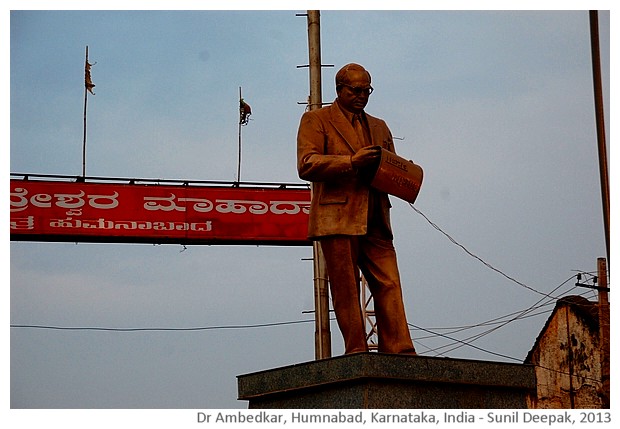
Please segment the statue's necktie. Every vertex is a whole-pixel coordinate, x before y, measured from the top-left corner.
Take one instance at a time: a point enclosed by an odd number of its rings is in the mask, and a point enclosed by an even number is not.
[[[362,147],[368,145],[365,133],[363,128],[361,115],[357,114],[359,115],[354,115],[353,120],[353,126],[355,130],[358,137],[360,143]]]

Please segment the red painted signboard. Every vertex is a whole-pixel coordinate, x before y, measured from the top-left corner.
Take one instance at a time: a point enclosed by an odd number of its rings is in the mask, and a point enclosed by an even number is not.
[[[296,188],[241,187],[102,183],[31,180],[10,180],[10,240],[35,241],[175,243],[186,244],[244,244],[311,245],[306,236],[310,203],[310,190],[304,187]]]

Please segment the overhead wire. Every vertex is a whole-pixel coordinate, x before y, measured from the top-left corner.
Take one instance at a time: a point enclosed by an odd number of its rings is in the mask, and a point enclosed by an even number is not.
[[[443,336],[452,340],[454,342],[428,351],[435,352],[447,347],[453,347],[443,353],[447,353],[467,345],[471,347],[479,349],[489,353],[496,354],[473,345],[472,342],[477,340],[516,320],[522,319],[529,313],[538,308],[540,303],[547,297],[550,301],[542,306],[544,306],[557,301],[558,297],[550,295],[577,275],[570,277],[558,286],[550,293],[544,293],[518,280],[492,265],[471,251],[447,233],[420,210],[410,203],[410,207],[424,219],[428,223],[447,238],[455,245],[460,248],[467,254],[480,262],[488,268],[498,273],[509,280],[531,291],[543,296],[539,301],[526,309],[516,313],[516,316],[502,322],[498,322],[494,327],[485,331],[469,337],[462,340],[454,339],[446,335],[435,332],[425,329],[424,330],[439,336]],[[451,332],[455,333],[459,331],[487,325],[488,321],[483,323]],[[510,316],[508,315],[501,318]]]
[[[200,327],[188,327],[182,328],[160,327],[128,328],[96,327],[77,327],[57,326],[45,325],[23,324],[11,324],[10,328],[16,328],[45,329],[52,330],[79,331],[101,331],[124,332],[165,331],[198,331],[215,330],[238,329],[247,329],[280,326],[314,322],[313,318],[307,320],[303,320],[280,322],[257,324],[235,325],[206,326]]]
[[[472,252],[456,240],[449,234],[432,221],[422,212],[411,203],[408,205],[417,213],[421,216],[434,228],[450,240],[454,244],[470,256],[480,262],[488,268],[498,273],[514,283],[540,295],[551,298],[548,294],[539,291],[519,281],[495,267],[477,255]]]
[[[483,332],[473,335],[455,343],[448,344],[437,348],[431,351],[437,351],[447,347],[453,347],[442,352],[445,353],[455,350],[467,345],[474,347],[471,342],[475,341],[521,318],[538,307],[537,307],[545,298],[543,297],[531,306],[521,311],[516,313],[516,316],[512,317],[498,325],[491,328]],[[551,291],[553,293],[569,281],[576,276],[571,276]],[[547,296],[551,295],[545,294]],[[554,302],[555,298],[553,298]]]

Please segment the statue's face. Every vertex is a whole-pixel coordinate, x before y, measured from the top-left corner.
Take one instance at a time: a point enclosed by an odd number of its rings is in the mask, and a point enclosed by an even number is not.
[[[354,113],[359,113],[364,109],[368,101],[371,90],[369,75],[365,71],[352,70],[347,73],[349,80],[349,84],[343,84],[339,89],[337,94],[340,105],[347,110]]]

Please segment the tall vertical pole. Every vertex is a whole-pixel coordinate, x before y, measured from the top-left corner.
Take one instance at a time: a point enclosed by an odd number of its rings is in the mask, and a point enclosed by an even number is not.
[[[593,76],[596,120],[598,147],[599,167],[603,212],[604,229],[606,242],[606,251],[608,264],[610,259],[610,203],[606,144],[605,133],[603,101],[599,43],[598,18],[598,12],[595,10],[589,12],[590,23],[591,43]]]
[[[307,11],[308,31],[309,61],[310,93],[310,100],[309,109],[312,110],[322,107],[322,88],[321,81],[322,73],[320,35],[320,11]]]
[[[314,292],[315,310],[315,359],[322,359],[331,357],[331,339],[329,315],[329,295],[326,264],[319,244],[315,241],[313,245]],[[321,76],[320,29],[320,12],[308,10],[307,13],[308,33],[310,90],[309,109],[313,110],[322,107]]]
[[[88,89],[85,80],[84,99],[83,124],[83,143],[82,166],[82,178],[85,178],[86,172],[86,153],[87,119],[87,109]],[[88,46],[86,46],[85,61],[85,67],[88,67]]]
[[[241,182],[240,178],[241,162],[242,140],[241,134],[242,126],[241,116],[241,112],[240,112],[238,128],[238,154],[237,177],[237,183]],[[242,90],[240,86],[239,89],[239,103],[241,107],[242,94]]]
[[[607,288],[607,264],[605,258],[597,258],[597,271],[599,288],[598,289],[599,330],[599,338],[601,362],[601,381],[602,387],[601,392],[602,408],[610,408],[610,311]]]
[[[574,369],[574,365],[573,352],[571,341],[571,332],[570,327],[571,323],[571,319],[568,304],[565,307],[566,328],[567,348],[567,361],[569,369],[568,375],[569,379],[569,390],[570,408],[575,410],[575,392],[573,384]]]

